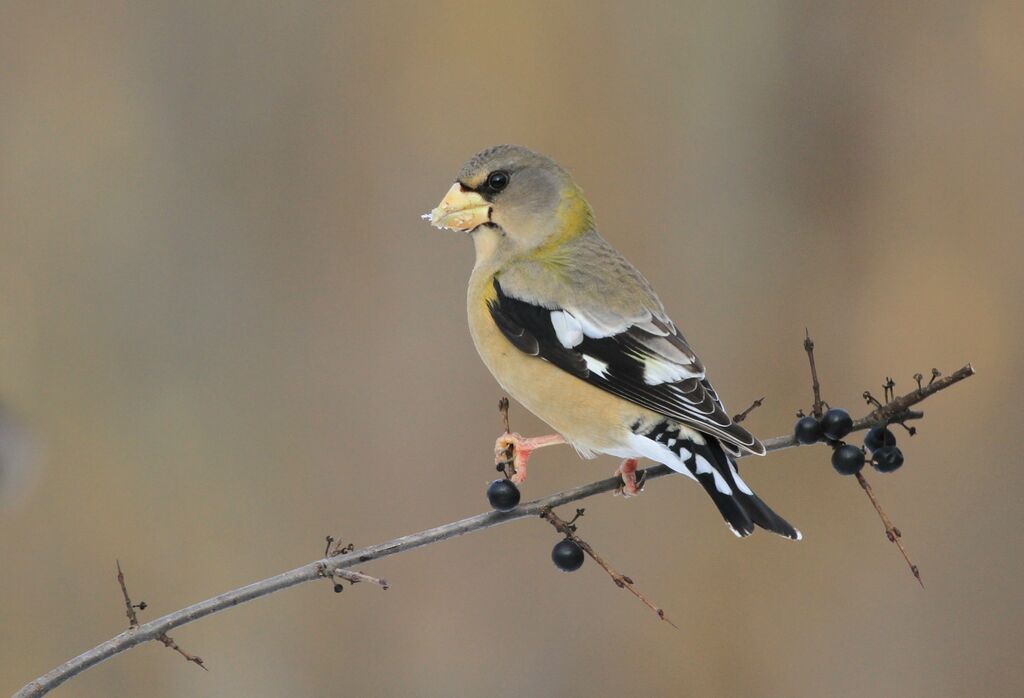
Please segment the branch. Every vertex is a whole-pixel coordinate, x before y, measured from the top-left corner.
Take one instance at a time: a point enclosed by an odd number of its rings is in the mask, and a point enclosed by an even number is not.
[[[562,491],[524,504],[509,512],[492,511],[335,556],[328,556],[278,575],[234,589],[127,630],[68,661],[27,684],[15,694],[15,698],[43,695],[78,674],[120,653],[148,641],[162,641],[169,631],[207,616],[300,584],[323,578],[324,570],[346,570],[357,565],[524,518],[539,516],[546,510],[614,490],[623,482],[616,476]],[[951,375],[934,381],[894,400],[855,421],[853,431],[864,430],[882,420],[920,419],[924,414],[908,409],[926,398],[972,375],[974,369],[968,364]],[[763,441],[768,453],[799,446],[792,433]],[[674,473],[666,465],[656,465],[638,472],[645,482]]]
[[[139,628],[139,623],[136,610],[145,610],[147,606],[146,602],[142,601],[137,604],[132,602],[128,592],[124,575],[118,559],[116,563],[117,571],[117,580],[123,595],[130,629]],[[208,671],[201,657],[192,654],[184,650],[168,634],[164,633],[154,638],[169,648],[177,652],[188,661],[194,663],[201,668]]]

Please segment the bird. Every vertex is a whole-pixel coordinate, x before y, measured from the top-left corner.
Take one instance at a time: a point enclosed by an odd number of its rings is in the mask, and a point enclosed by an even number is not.
[[[623,459],[615,473],[621,477],[620,494],[637,495],[644,484],[635,472],[642,457],[696,480],[709,495],[734,535],[746,537],[759,527],[797,541],[802,534],[765,504],[738,474],[737,456],[766,454],[765,445],[730,417],[706,374],[705,365],[690,346],[643,275],[599,234],[592,208],[569,172],[548,157],[519,145],[499,145],[477,152],[462,166],[440,204],[424,216],[434,227],[468,234],[475,248],[475,262],[466,291],[470,334],[481,359],[504,390],[553,429],[555,433],[534,438],[506,432],[495,443],[496,463],[510,458],[514,483],[525,480],[528,460],[536,449],[567,442],[585,459],[602,453]]]

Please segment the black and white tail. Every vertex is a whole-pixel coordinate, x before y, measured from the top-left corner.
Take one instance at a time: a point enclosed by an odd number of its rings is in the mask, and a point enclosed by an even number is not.
[[[734,459],[724,449],[716,438],[670,420],[664,420],[651,427],[634,432],[632,444],[640,455],[661,463],[696,480],[703,486],[714,502],[732,531],[741,538],[750,535],[757,526],[794,540],[800,540],[801,533],[772,510],[752,491],[740,477]]]

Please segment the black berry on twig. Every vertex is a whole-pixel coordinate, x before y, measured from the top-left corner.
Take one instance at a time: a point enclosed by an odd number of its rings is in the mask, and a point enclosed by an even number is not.
[[[852,419],[847,411],[840,408],[832,408],[827,411],[822,418],[821,423],[822,429],[826,437],[833,440],[840,440],[852,431],[853,423]]]
[[[583,551],[579,545],[571,539],[567,538],[556,544],[552,550],[551,556],[554,563],[561,571],[571,572],[577,570],[581,567],[585,559]]]
[[[821,439],[823,434],[822,427],[819,421],[812,416],[804,416],[796,422],[795,431],[795,436],[798,442],[805,445],[813,444],[817,442]]]
[[[834,450],[831,461],[834,468],[837,472],[843,475],[854,475],[860,472],[865,463],[865,457],[863,451],[858,447],[848,444],[844,444]]]
[[[899,447],[886,445],[880,448],[874,452],[872,462],[873,467],[879,472],[884,473],[890,473],[900,468],[904,462],[904,457]]]
[[[513,509],[519,504],[521,496],[519,488],[509,480],[505,479],[500,479],[492,481],[487,490],[487,497],[489,502],[494,509],[505,512]]]
[[[883,447],[890,447],[896,445],[896,439],[894,434],[884,425],[879,424],[870,429],[865,436],[864,441],[864,445],[873,452]]]

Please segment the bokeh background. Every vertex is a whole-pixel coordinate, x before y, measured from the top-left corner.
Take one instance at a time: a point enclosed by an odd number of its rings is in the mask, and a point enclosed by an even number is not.
[[[543,522],[524,521],[375,563],[365,570],[393,581],[387,594],[363,585],[334,596],[326,582],[290,590],[182,628],[173,637],[208,662],[207,674],[157,644],[115,658],[59,689],[66,696],[496,695],[1017,696],[1024,694],[1021,421],[1024,274],[1024,11],[1020,3],[185,3],[5,2],[0,10],[0,530],[0,694],[118,632],[126,625],[113,565],[119,557],[146,619],[315,559],[327,533],[364,545],[483,511],[500,391],[476,357],[465,326],[464,287],[474,255],[467,239],[431,229],[417,216],[435,205],[465,158],[492,143],[523,142],[569,167],[588,192],[604,235],[645,272],[704,359],[731,409],[768,396],[749,424],[764,437],[785,433],[810,397],[802,332],[813,331],[826,399],[862,414],[861,393],[891,376],[906,390],[914,373],[975,363],[979,375],[927,402],[917,438],[901,437],[908,464],[895,476],[869,476],[922,570],[927,589],[917,587],[857,484],[832,473],[826,449],[799,449],[745,464],[748,482],[806,534],[798,546],[764,534],[736,541],[699,488],[681,479],[659,480],[638,500],[590,499],[581,534],[665,608],[681,629],[668,628],[591,564],[569,576],[548,560],[557,535]],[[524,494],[531,498],[612,473],[613,459],[583,462],[565,447],[539,453]],[[533,435],[544,427],[514,404],[513,427]]]

